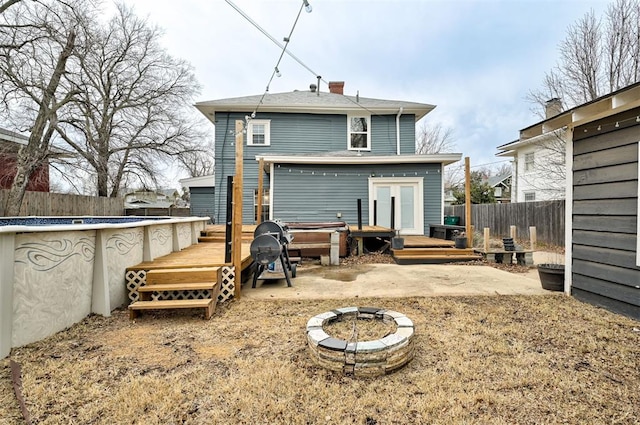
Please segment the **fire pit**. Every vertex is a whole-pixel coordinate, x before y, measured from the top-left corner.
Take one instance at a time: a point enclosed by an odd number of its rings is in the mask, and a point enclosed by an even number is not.
[[[413,358],[414,350],[413,340],[414,334],[414,326],[412,321],[402,313],[373,307],[346,307],[330,311],[314,316],[308,321],[306,329],[308,344],[312,357],[317,364],[331,370],[358,377],[373,377],[388,374],[400,368],[406,364]],[[357,321],[378,320],[396,330],[391,332],[379,339],[358,341]],[[346,339],[341,339],[331,336],[326,328],[332,323],[351,320],[354,322],[352,336]]]

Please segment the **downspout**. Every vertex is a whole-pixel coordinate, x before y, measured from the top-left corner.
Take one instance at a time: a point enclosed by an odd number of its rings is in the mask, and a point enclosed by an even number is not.
[[[401,155],[400,142],[400,116],[402,115],[403,111],[403,107],[400,107],[400,108],[396,117],[396,137],[397,151],[397,155]]]

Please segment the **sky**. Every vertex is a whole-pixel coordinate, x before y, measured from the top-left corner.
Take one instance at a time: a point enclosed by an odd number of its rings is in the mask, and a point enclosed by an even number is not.
[[[311,13],[302,12],[291,35],[288,50],[326,81],[345,81],[344,94],[367,97],[418,102],[437,105],[419,124],[441,124],[452,129],[456,151],[470,158],[472,168],[499,166],[504,159],[496,156],[498,146],[517,139],[519,130],[541,120],[525,97],[529,91],[540,88],[545,74],[558,62],[558,44],[565,38],[567,28],[591,9],[600,17],[609,2],[581,0],[308,0],[313,9]],[[172,56],[187,60],[193,65],[202,89],[196,101],[263,94],[282,50],[252,25],[224,0],[125,0],[136,12],[164,30],[162,44]],[[291,32],[303,0],[232,0],[234,4],[276,39],[280,41]],[[279,67],[282,76],[272,81],[269,91],[273,93],[307,89],[317,80],[312,73],[285,54]],[[323,83],[321,90],[329,90]]]

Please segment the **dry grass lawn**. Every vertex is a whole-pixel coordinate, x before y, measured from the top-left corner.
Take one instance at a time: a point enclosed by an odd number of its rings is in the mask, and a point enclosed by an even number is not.
[[[316,301],[237,301],[221,306],[210,321],[204,321],[194,312],[147,314],[130,323],[126,311],[116,311],[111,318],[92,316],[81,323],[44,341],[13,350],[11,358],[23,366],[23,393],[34,423],[47,424],[378,424],[640,424],[640,323],[558,294],[538,297],[509,297],[505,296]],[[353,379],[317,367],[308,355],[304,330],[308,318],[336,307],[355,306],[381,307],[400,311],[413,320],[417,330],[415,358],[404,368],[380,379]],[[0,360],[0,424],[24,424],[12,389],[8,359]]]

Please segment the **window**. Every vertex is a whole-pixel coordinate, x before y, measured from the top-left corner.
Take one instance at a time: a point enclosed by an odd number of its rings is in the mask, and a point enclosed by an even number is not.
[[[349,142],[348,149],[351,150],[371,150],[370,141],[370,116],[348,116],[348,132]]]
[[[534,153],[532,152],[530,153],[526,153],[525,156],[525,171],[530,171],[534,169]]]
[[[270,120],[251,120],[248,125],[247,134],[247,146],[270,146]]]
[[[535,201],[536,197],[535,196],[535,192],[525,192],[524,194],[524,198],[525,202],[528,202]]]

